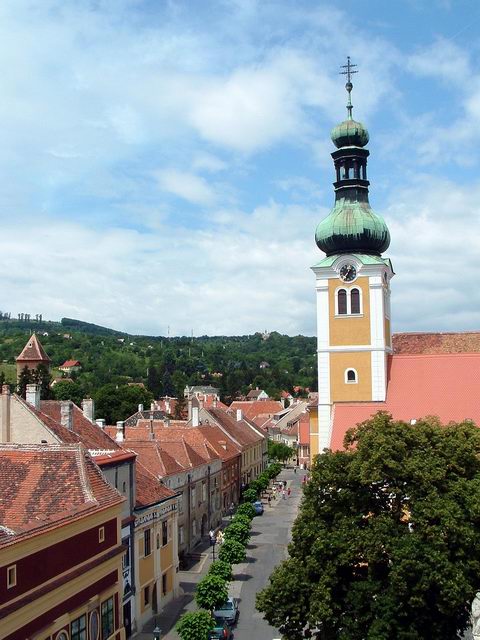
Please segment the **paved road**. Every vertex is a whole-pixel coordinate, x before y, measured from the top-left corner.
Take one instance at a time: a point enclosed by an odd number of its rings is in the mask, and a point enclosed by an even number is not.
[[[290,498],[277,500],[275,505],[271,507],[266,506],[264,515],[253,520],[252,536],[247,555],[247,562],[238,566],[235,575],[236,579],[231,588],[232,594],[240,598],[240,617],[234,634],[236,640],[271,640],[281,635],[265,621],[260,613],[255,610],[255,594],[268,584],[268,578],[275,566],[285,558],[287,553],[287,545],[290,539],[291,527],[296,516],[301,495],[301,481],[303,473],[294,474],[292,470],[285,470],[279,479],[286,479],[292,490]]]
[[[235,640],[272,640],[280,637],[279,633],[262,619],[262,615],[255,610],[255,594],[268,583],[268,578],[274,567],[286,557],[287,547],[290,537],[291,527],[296,516],[301,496],[301,481],[305,472],[294,474],[293,470],[283,470],[278,479],[286,480],[292,491],[290,498],[276,500],[270,508],[266,503],[264,516],[255,517],[252,523],[252,536],[247,553],[247,562],[234,566],[234,580],[230,586],[230,594],[240,599],[240,614],[238,623],[234,631]],[[162,640],[179,640],[179,636],[174,630],[175,623],[184,612],[195,610],[194,595],[196,585],[206,573],[211,562],[211,552],[207,541],[198,561],[189,571],[181,571],[179,576],[182,595],[167,606],[156,620],[162,630]],[[135,640],[151,640],[155,622],[154,618],[144,626],[143,632],[136,635]]]

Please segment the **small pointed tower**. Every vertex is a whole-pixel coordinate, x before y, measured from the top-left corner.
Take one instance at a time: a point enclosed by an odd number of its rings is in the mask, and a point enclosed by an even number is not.
[[[329,216],[318,224],[315,237],[317,245],[327,256],[312,268],[316,276],[318,359],[318,428],[311,438],[312,455],[331,445],[332,408],[335,402],[370,401],[385,401],[387,384],[387,356],[391,351],[390,304],[390,279],[394,274],[390,260],[381,256],[390,245],[390,236],[385,221],[371,209],[368,196],[367,163],[369,152],[365,147],[369,139],[368,131],[362,124],[353,120],[351,96],[352,86],[351,75],[356,72],[348,57],[344,73],[347,77],[346,89],[348,94],[347,119],[333,129],[331,136],[336,149],[332,154],[336,173],[334,207]]]
[[[17,369],[17,379],[18,381],[21,371],[26,367],[32,370],[37,369],[39,365],[43,364],[49,369],[51,361],[49,357],[44,350],[36,334],[33,334],[29,339],[23,350],[16,359]]]

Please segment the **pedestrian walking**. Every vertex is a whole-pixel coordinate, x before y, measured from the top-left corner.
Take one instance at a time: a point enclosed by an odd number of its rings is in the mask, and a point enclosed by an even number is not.
[[[271,506],[271,499],[270,494],[267,499],[269,507]]]
[[[219,545],[223,544],[224,540],[224,535],[222,531],[220,530],[219,530],[216,537],[216,543]]]
[[[291,489],[292,488],[288,487],[287,494],[288,497],[290,497],[291,493]]]
[[[283,500],[286,500],[286,492],[284,488],[282,491],[282,496]]]
[[[212,527],[212,529],[210,529],[209,534],[210,543],[211,545],[215,544],[216,539],[215,532]]]
[[[294,474],[298,473],[297,472],[297,467],[294,467]]]

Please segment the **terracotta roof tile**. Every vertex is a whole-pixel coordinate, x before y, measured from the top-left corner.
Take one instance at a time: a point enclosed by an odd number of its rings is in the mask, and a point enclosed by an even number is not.
[[[233,401],[229,408],[231,410],[241,409],[245,417],[252,419],[261,416],[268,418],[283,410],[283,406],[280,401],[266,400],[260,400],[258,401]]]
[[[243,419],[239,421],[229,412],[217,408],[215,409],[211,408],[207,412],[217,424],[218,423],[232,438],[242,446],[249,446],[263,440],[264,436],[261,435],[250,426],[246,419]]]
[[[33,334],[28,341],[24,348],[20,354],[16,359],[17,362],[28,361],[35,361],[48,363],[51,361],[49,357],[44,350],[36,334]]]
[[[160,502],[167,499],[175,497],[176,493],[167,487],[159,480],[145,467],[140,463],[137,462],[136,467],[136,508],[143,508]]]
[[[416,333],[400,333],[392,335],[392,345],[395,354],[425,354],[448,353],[469,353],[480,352],[480,332],[467,332],[423,333],[420,332]]]
[[[0,444],[0,527],[5,534],[0,543],[15,542],[16,536],[35,534],[46,527],[50,527],[66,519],[80,516],[89,511],[101,509],[123,502],[124,498],[106,482],[101,473],[81,444],[57,445],[38,445]]]

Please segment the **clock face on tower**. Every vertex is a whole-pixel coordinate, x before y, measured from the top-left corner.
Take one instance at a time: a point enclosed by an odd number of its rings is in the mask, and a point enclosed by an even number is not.
[[[350,282],[354,280],[356,278],[357,272],[355,266],[350,264],[345,264],[347,265],[342,266],[339,274],[341,279],[346,282]]]

